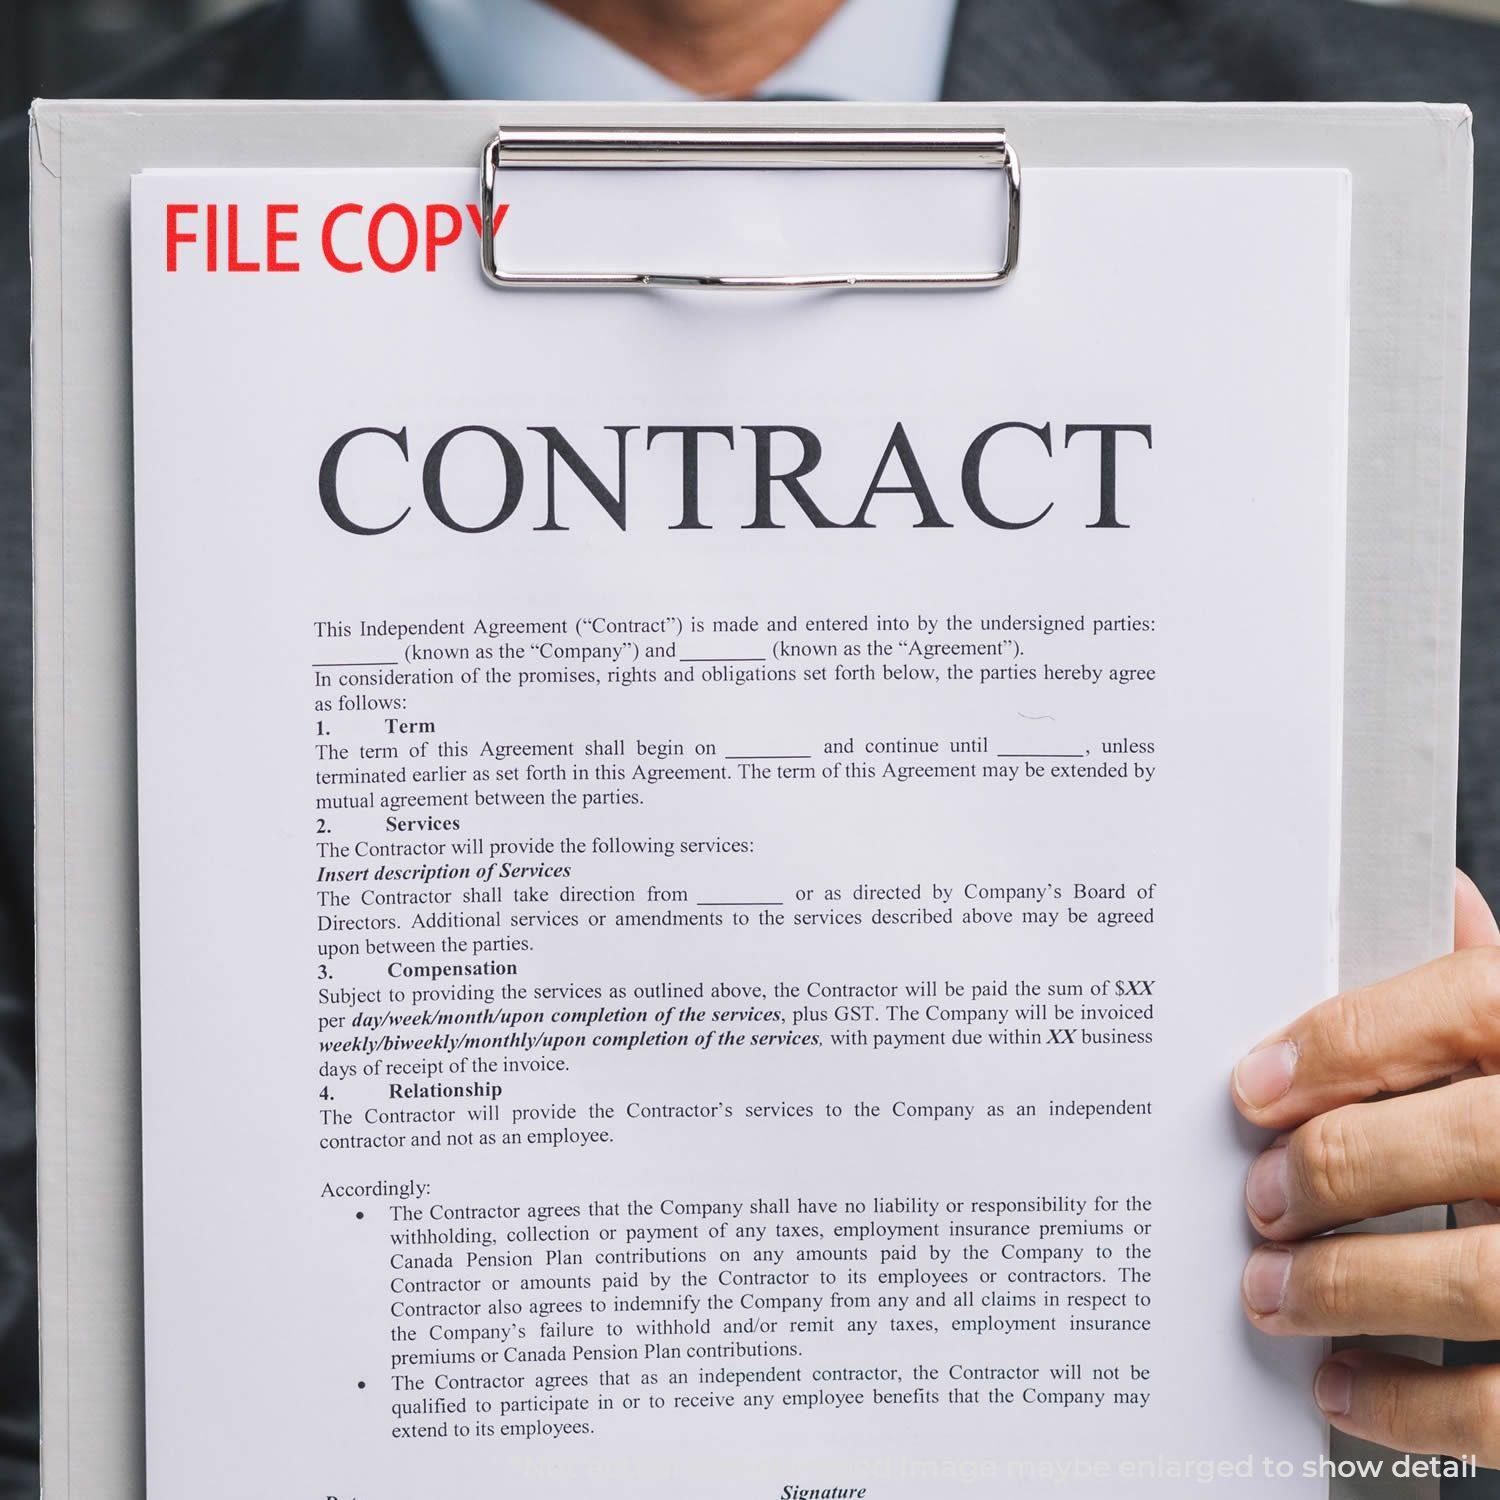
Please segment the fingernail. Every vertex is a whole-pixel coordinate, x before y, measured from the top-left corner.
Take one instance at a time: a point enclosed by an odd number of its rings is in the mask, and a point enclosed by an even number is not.
[[[1285,1147],[1273,1147],[1260,1155],[1252,1165],[1246,1182],[1246,1201],[1253,1212],[1263,1223],[1278,1220],[1286,1211],[1288,1206],[1287,1171],[1287,1151]]]
[[[1259,1048],[1241,1060],[1234,1070],[1234,1086],[1241,1099],[1252,1108],[1263,1109],[1284,1096],[1291,1088],[1298,1055],[1295,1043],[1285,1040]]]
[[[1260,1247],[1252,1255],[1247,1263],[1242,1282],[1245,1299],[1253,1311],[1262,1316],[1279,1312],[1285,1299],[1292,1266],[1292,1255],[1290,1251],[1272,1247]]]
[[[1347,1364],[1339,1362],[1324,1363],[1316,1374],[1314,1388],[1315,1399],[1324,1413],[1330,1416],[1342,1416],[1348,1413],[1352,1400],[1353,1373]]]

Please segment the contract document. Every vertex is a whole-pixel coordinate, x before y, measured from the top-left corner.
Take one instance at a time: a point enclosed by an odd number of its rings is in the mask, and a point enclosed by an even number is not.
[[[483,233],[519,268],[956,269],[992,262],[1005,225],[993,172],[515,172],[486,224],[475,174],[453,170],[196,170],[138,174],[132,216],[148,1468],[151,1500],[528,1500],[559,1496],[918,1500],[950,1494],[1196,1496],[1209,1478],[1250,1495],[1326,1495],[1326,1432],[1310,1394],[1321,1345],[1261,1338],[1242,1316],[1243,1180],[1255,1143],[1228,1098],[1233,1060],[1336,984],[1349,326],[1349,178],[1342,170],[1035,170],[1020,269],[993,291],[537,292],[495,289],[478,270]]]

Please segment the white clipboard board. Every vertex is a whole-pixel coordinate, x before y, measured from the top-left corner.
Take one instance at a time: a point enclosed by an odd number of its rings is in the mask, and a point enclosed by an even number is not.
[[[586,135],[604,125],[637,137],[669,125],[715,133],[763,126],[766,106],[75,102],[38,104],[32,122],[39,1223],[44,1488],[50,1497],[129,1500],[144,1494],[130,437],[128,203],[131,174],[152,167],[476,166],[501,116],[522,132]],[[1457,745],[1458,614],[1465,438],[1472,143],[1466,108],[1428,105],[1016,105],[776,105],[778,123],[826,136],[862,130],[1005,133],[1028,167],[1308,166],[1344,168],[1353,178],[1353,292],[1341,947],[1344,984],[1362,983],[1425,961],[1450,944]],[[1384,1478],[1380,1495],[1436,1496],[1436,1482]],[[1353,1481],[1333,1488],[1342,1497],[1373,1492]]]

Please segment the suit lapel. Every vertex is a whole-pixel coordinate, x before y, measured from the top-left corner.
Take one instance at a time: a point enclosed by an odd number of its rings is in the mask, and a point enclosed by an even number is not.
[[[1074,5],[1067,0],[959,0],[942,94],[948,100],[1113,98],[1115,86],[1081,41]]]
[[[340,99],[442,99],[448,94],[402,0],[281,0],[254,15],[262,22],[236,51],[226,95],[245,97]]]
[[[1213,99],[1228,97],[1232,91],[1215,67],[1210,39],[1217,8],[1201,0],[974,0],[959,0],[942,97],[951,100],[1013,99],[1017,100],[1110,101],[1164,97]]]

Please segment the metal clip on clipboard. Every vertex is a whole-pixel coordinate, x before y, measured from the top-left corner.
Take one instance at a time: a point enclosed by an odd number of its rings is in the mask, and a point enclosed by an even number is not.
[[[497,181],[502,171],[530,168],[992,168],[1003,172],[1008,212],[1002,257],[999,268],[948,272],[721,275],[655,272],[508,271],[499,264],[494,234],[480,235],[483,273],[495,287],[545,289],[605,288],[772,289],[843,288],[890,289],[994,288],[1014,272],[1020,255],[1021,185],[1019,162],[1002,128],[808,129],[792,127],[698,129],[605,127],[579,129],[502,127],[483,152],[481,223],[494,223]]]

